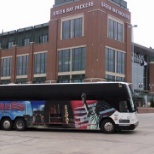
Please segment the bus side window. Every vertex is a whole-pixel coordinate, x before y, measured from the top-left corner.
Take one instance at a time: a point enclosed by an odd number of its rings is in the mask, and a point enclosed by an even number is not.
[[[119,111],[122,112],[129,112],[127,104],[127,101],[120,101],[119,104]]]

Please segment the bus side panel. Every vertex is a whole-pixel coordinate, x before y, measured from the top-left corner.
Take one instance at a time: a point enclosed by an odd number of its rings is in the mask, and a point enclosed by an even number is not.
[[[112,115],[115,111],[115,109],[113,108],[107,103],[103,101],[93,100],[86,100],[86,102],[84,102],[81,100],[77,100],[61,101],[63,100],[57,101],[52,101],[54,100],[46,102],[44,110],[44,114],[45,124],[49,125],[47,126],[58,125],[62,127],[68,128],[87,129],[99,129],[99,123],[103,117],[108,117]]]
[[[97,101],[95,100],[87,100],[85,105],[81,100],[75,100],[61,101],[63,100],[57,101],[58,100],[54,101],[53,100],[51,101],[46,102],[45,106],[44,111],[45,124],[49,127],[56,126],[54,125],[59,125],[59,127],[68,128],[87,129],[98,129],[99,118],[98,117],[94,112],[95,112],[94,109],[95,111]]]
[[[67,128],[88,129],[99,129],[99,123],[103,117],[108,117],[114,113],[115,109],[109,106],[110,105],[105,102],[96,100],[87,100],[84,102],[81,100],[64,100],[66,101],[60,100],[53,100],[49,101],[0,101],[0,119],[3,117],[9,117],[13,120],[14,120],[18,117],[22,117],[26,120],[27,124],[27,127],[45,128],[56,127]]]
[[[74,118],[75,128],[86,129],[99,129],[99,124],[102,118],[106,117],[110,117],[115,111],[116,110],[107,103],[107,102],[100,100],[87,100],[84,102],[80,101],[82,100],[77,100],[75,101],[71,101],[71,104],[74,115]]]
[[[32,121],[30,126],[40,128],[45,128],[56,127],[66,128],[87,129],[99,129],[99,123],[103,117],[108,117],[112,115],[115,111],[115,109],[105,102],[96,100],[86,100],[85,104],[82,100],[52,100],[50,101],[33,101],[31,102],[32,110]]]

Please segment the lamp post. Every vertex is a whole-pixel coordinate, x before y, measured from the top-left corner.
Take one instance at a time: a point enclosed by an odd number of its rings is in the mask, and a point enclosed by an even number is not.
[[[135,54],[134,49],[134,34],[133,29],[139,27],[136,25],[131,25],[131,24],[127,27],[130,28],[131,28],[131,37],[132,41],[131,39],[132,43],[132,80],[133,86],[134,84],[135,86],[134,77],[134,71],[135,73],[134,68],[134,61],[135,57],[134,54],[135,56],[134,52]],[[134,90],[134,86],[133,87]]]

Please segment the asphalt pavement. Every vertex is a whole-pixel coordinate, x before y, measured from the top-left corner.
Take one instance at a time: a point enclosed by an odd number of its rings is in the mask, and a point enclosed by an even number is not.
[[[29,129],[26,131],[6,131],[0,130],[0,154],[134,154],[154,154],[154,113],[150,113],[146,114],[138,114],[140,122],[138,127],[133,131],[126,131],[118,132],[114,134],[105,134],[100,131],[84,131],[62,130],[39,130]]]

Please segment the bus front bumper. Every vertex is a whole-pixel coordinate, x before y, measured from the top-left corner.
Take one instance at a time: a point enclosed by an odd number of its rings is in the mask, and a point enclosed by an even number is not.
[[[138,128],[139,122],[137,121],[136,123],[132,124],[120,124],[116,125],[118,130],[134,130],[137,126]]]

